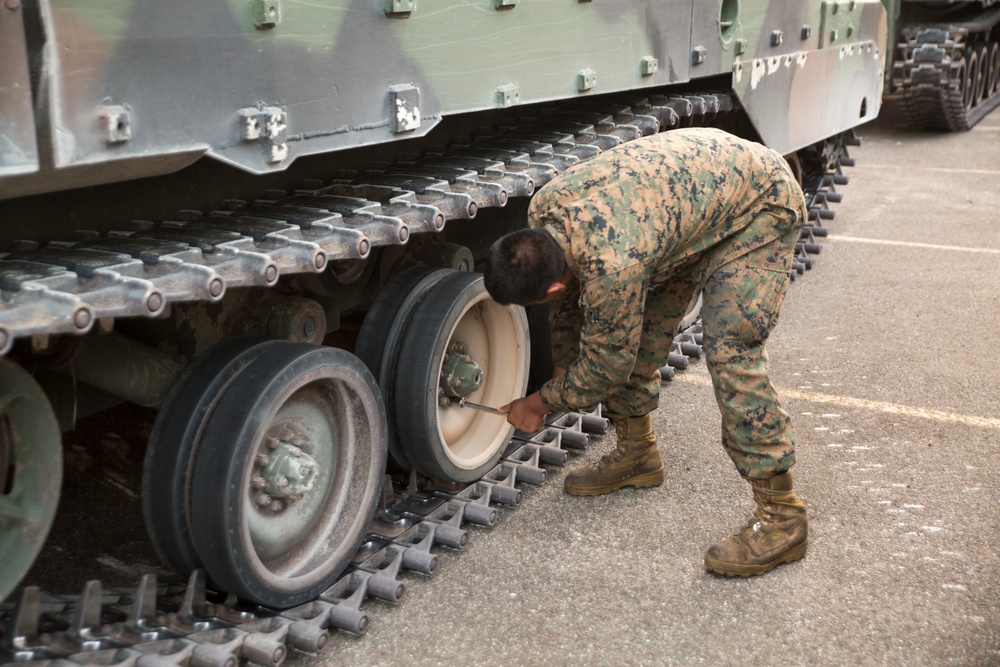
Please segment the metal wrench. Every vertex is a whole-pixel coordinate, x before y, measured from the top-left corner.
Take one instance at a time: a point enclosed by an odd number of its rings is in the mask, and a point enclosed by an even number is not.
[[[460,407],[467,407],[494,414],[500,415],[506,417],[506,413],[504,413],[495,408],[471,402],[463,398],[452,397],[450,400],[452,405],[457,405]]]

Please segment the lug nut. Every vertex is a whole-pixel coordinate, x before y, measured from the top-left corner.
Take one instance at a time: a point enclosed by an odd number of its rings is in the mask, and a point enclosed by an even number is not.
[[[254,476],[251,481],[251,487],[255,489],[263,489],[267,484],[266,480],[260,476]]]
[[[259,454],[255,456],[255,464],[260,467],[266,467],[270,463],[270,459],[267,455],[263,454]]]
[[[276,437],[269,434],[265,436],[265,443],[268,448],[273,449],[277,448],[280,444],[280,440]]]
[[[279,481],[278,486],[282,488],[286,487],[289,485],[289,481],[287,478],[283,478]]]
[[[261,506],[265,507],[270,505],[273,500],[271,496],[265,493],[259,493],[256,498],[256,503]]]
[[[278,499],[271,504],[270,509],[275,512],[279,512],[284,509],[284,503]]]

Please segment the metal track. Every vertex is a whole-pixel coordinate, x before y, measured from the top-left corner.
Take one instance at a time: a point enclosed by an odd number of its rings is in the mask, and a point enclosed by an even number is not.
[[[281,274],[324,271],[329,260],[365,257],[374,246],[405,243],[411,233],[441,230],[449,219],[471,219],[480,206],[502,206],[508,196],[527,196],[573,164],[616,144],[665,129],[708,122],[733,108],[726,94],[627,100],[611,112],[553,112],[514,121],[509,128],[410,162],[326,184],[314,184],[294,193],[268,193],[255,203],[232,202],[212,214],[124,231],[41,248],[25,244],[0,258],[0,352],[8,351],[14,338],[86,331],[101,319],[156,314],[173,301],[217,301],[230,286],[273,285]],[[600,410],[559,416],[531,438],[516,434],[498,465],[478,481],[456,492],[420,490],[415,481],[386,478],[380,508],[346,574],[315,600],[287,611],[242,606],[236,598],[207,591],[203,572],[196,571],[185,585],[158,585],[154,574],[144,576],[135,590],[103,591],[99,581],[88,582],[80,596],[49,595],[29,585],[14,605],[0,606],[0,664],[70,667],[75,665],[235,667],[239,660],[275,667],[285,659],[289,647],[311,653],[321,651],[333,630],[364,634],[370,621],[362,605],[372,597],[397,603],[406,590],[400,571],[434,574],[438,566],[433,547],[464,548],[468,542],[467,524],[490,527],[498,520],[495,505],[517,506],[523,497],[519,485],[540,485],[548,477],[544,466],[565,464],[569,451],[586,448],[590,433],[604,433],[609,425]],[[834,203],[841,199],[835,187],[848,182],[840,167],[853,164],[845,150],[827,173],[817,175],[805,186],[810,217],[797,244],[793,278],[811,268]],[[702,354],[698,323],[677,336],[664,377]]]
[[[528,196],[571,165],[625,141],[676,127],[711,124],[719,115],[733,111],[733,98],[722,93],[624,98],[618,104],[605,103],[602,111],[552,110],[499,123],[495,132],[424,154],[419,160],[379,166],[328,182],[311,182],[293,193],[267,191],[257,202],[229,202],[206,215],[196,211],[183,211],[175,221],[130,223],[130,228],[104,232],[79,232],[77,240],[51,243],[43,247],[24,240],[0,255],[0,356],[7,354],[17,338],[31,338],[35,347],[44,348],[51,335],[88,333],[96,324],[109,329],[117,317],[159,317],[172,302],[219,302],[230,288],[249,286],[272,287],[281,276],[325,272],[330,261],[366,258],[374,247],[405,244],[411,234],[441,231],[448,221],[474,218],[479,208],[504,206],[509,196]]]
[[[98,581],[87,582],[80,596],[43,595],[37,587],[26,587],[14,607],[0,608],[0,665],[70,666],[75,665],[234,667],[240,659],[267,667],[280,666],[290,647],[313,654],[324,648],[332,630],[364,635],[370,620],[363,606],[370,597],[398,603],[404,595],[403,570],[432,576],[439,565],[432,547],[465,548],[469,539],[466,524],[489,528],[499,520],[495,505],[517,506],[523,498],[522,485],[540,486],[547,479],[546,465],[564,465],[571,451],[588,447],[591,433],[605,433],[610,425],[598,409],[591,413],[569,413],[552,418],[541,432],[529,438],[520,433],[510,441],[498,465],[473,484],[453,492],[418,490],[415,479],[405,482],[387,476],[379,509],[346,574],[315,600],[285,611],[243,606],[234,598],[208,592],[203,571],[194,571],[187,584],[158,586],[155,575],[144,575],[136,589],[104,591]]]
[[[117,317],[157,317],[173,302],[220,301],[228,288],[248,286],[271,287],[284,275],[323,272],[330,261],[366,258],[373,247],[405,244],[412,233],[441,231],[449,220],[474,218],[479,208],[504,206],[509,196],[527,196],[571,165],[629,139],[697,121],[704,122],[733,107],[726,94],[637,99],[611,113],[554,111],[529,118],[514,119],[491,135],[449,147],[414,162],[401,161],[291,193],[270,192],[254,203],[232,202],[206,216],[188,211],[179,220],[136,224],[133,229],[83,233],[81,239],[42,246],[24,241],[0,256],[0,355],[7,354],[16,338],[35,337],[39,346],[51,335],[87,333],[98,321],[107,326]]]
[[[980,70],[987,65],[981,61],[982,46],[986,46],[987,58],[993,58],[993,45],[997,45],[997,35],[990,35],[1000,22],[1000,4],[971,21],[951,24],[935,24],[908,26],[902,29],[897,50],[898,56],[893,66],[892,86],[908,123],[917,129],[955,131],[963,131],[971,128],[1000,103],[1000,88],[997,84],[997,65],[993,64],[993,72],[984,85],[985,93],[982,99],[976,99],[976,92],[968,90],[966,81],[974,49]]]

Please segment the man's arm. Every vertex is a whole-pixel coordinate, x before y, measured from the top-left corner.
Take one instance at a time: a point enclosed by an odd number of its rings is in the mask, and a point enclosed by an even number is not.
[[[549,315],[551,334],[551,343],[554,366],[553,378],[563,375],[567,366],[577,358],[579,351],[580,336],[583,320],[583,311],[579,304],[580,292],[579,283],[574,281],[567,291],[563,293],[550,304]],[[517,399],[499,408],[501,412],[508,413],[507,421],[521,431],[531,433],[539,431],[544,425],[545,415],[551,410],[542,402],[540,393],[536,391],[525,398]]]
[[[508,422],[521,431],[532,433],[543,428],[545,415],[552,410],[576,410],[591,407],[605,398],[611,389],[624,383],[631,373],[641,339],[645,299],[648,286],[648,276],[645,266],[637,265],[591,281],[583,289],[583,324],[579,337],[579,354],[565,371],[543,385],[540,391],[501,407],[501,411],[508,414]]]
[[[590,281],[582,287],[583,323],[580,331],[578,356],[567,368],[566,373],[545,383],[540,392],[541,402],[551,410],[576,410],[591,407],[605,398],[612,389],[626,382],[632,370],[641,339],[645,300],[648,287],[648,271],[645,265],[635,264],[613,274],[609,274]],[[557,357],[556,364],[561,365]]]
[[[553,362],[556,367],[565,369],[576,359],[579,353],[580,336],[583,325],[583,309],[580,304],[580,286],[578,281],[573,281],[571,285],[550,304],[549,317]]]

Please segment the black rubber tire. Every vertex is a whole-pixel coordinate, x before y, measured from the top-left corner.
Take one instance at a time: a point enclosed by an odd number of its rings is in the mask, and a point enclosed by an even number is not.
[[[483,399],[469,398],[474,402],[484,401],[500,405],[525,394],[530,356],[530,340],[523,308],[516,306],[502,307],[489,300],[480,273],[454,272],[440,280],[424,293],[402,336],[399,358],[406,360],[406,373],[396,373],[394,401],[387,406],[394,412],[397,423],[407,425],[401,441],[407,458],[418,471],[435,478],[464,483],[479,479],[497,463],[514,429],[501,417],[480,412],[473,413],[492,422],[478,422],[469,428],[481,429],[492,436],[482,452],[460,453],[447,442],[439,423],[438,387],[443,359],[452,336],[468,309],[488,299],[500,317],[500,308],[510,320],[510,330],[517,329],[525,350],[513,350],[512,356],[505,356],[502,350],[491,350],[489,357],[494,360],[502,359],[514,369],[510,391],[501,396],[488,378],[482,389]],[[513,355],[521,356],[520,368],[514,362]],[[448,410],[473,410],[451,406]],[[484,367],[484,373],[489,377],[491,371]],[[500,335],[498,328],[489,333]]]
[[[988,95],[987,86],[990,76],[990,57],[988,45],[983,45],[978,50],[979,73],[975,84],[973,96],[975,106],[979,106]]]
[[[225,341],[210,348],[195,359],[180,376],[160,409],[149,439],[144,461],[142,484],[142,503],[146,528],[154,548],[164,564],[184,577],[202,565],[191,538],[190,497],[191,470],[205,422],[212,413],[220,397],[258,353],[257,348],[271,339],[258,336],[246,336]]]
[[[334,583],[351,561],[377,506],[385,471],[387,427],[379,389],[369,370],[357,357],[340,349],[273,340],[241,374],[239,383],[222,396],[205,428],[194,466],[191,495],[193,540],[210,581],[223,590],[265,606],[280,608],[295,606],[313,598]],[[306,443],[298,445],[317,461],[316,486],[279,516],[256,506],[257,491],[250,486],[258,454],[266,452],[265,435],[290,423],[307,435]],[[318,414],[319,421],[307,419]]]
[[[989,78],[987,82],[987,96],[1000,92],[1000,42],[994,41],[990,47],[990,57]]]
[[[964,78],[962,82],[963,99],[963,103],[967,111],[971,109],[977,104],[976,94],[976,90],[979,79],[979,57],[978,52],[974,49],[970,49],[965,52],[966,69]]]
[[[382,392],[383,401],[388,408],[389,444],[389,462],[393,468],[406,471],[411,467],[400,444],[392,409],[396,369],[402,335],[413,309],[423,293],[452,270],[423,266],[413,266],[402,271],[389,281],[373,303],[362,324],[355,347],[355,353],[365,364],[375,377]]]
[[[434,268],[427,266],[412,266],[395,275],[381,290],[369,309],[360,329],[354,352],[366,365],[376,378],[380,375],[391,326],[404,302],[412,291],[423,279],[436,272]]]

